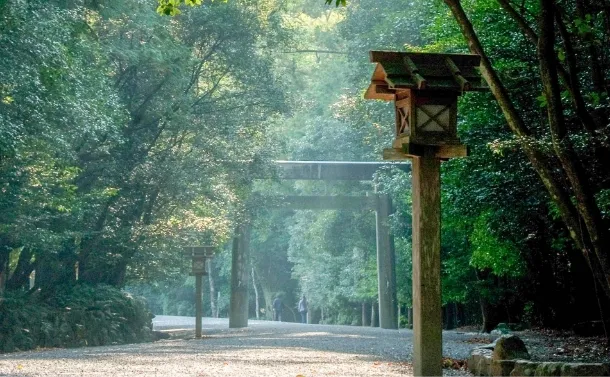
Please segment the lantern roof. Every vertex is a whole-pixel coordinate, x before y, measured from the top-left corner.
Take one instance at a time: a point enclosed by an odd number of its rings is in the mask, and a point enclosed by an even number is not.
[[[478,69],[480,62],[480,56],[467,54],[455,54],[421,53],[388,51],[370,51],[371,62],[377,63],[369,86],[363,98],[371,99],[394,100],[396,92],[408,90],[453,92],[460,94],[466,91],[488,91],[488,87],[482,79]]]

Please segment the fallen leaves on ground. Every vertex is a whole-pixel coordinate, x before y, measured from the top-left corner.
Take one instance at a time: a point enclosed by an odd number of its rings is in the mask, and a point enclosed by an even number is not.
[[[474,338],[470,338],[463,341],[466,343],[472,344],[476,343],[480,343],[485,344],[491,343],[490,339],[489,338],[477,337],[472,337]]]
[[[462,370],[465,366],[465,360],[461,359],[457,359],[445,357],[442,361],[443,367],[443,368],[448,369]]]
[[[608,362],[610,359],[610,348],[607,343],[605,338],[600,336],[585,337],[576,335],[570,331],[563,331],[544,329],[535,329],[526,331],[516,334],[523,339],[533,359],[537,360],[552,361],[593,362]]]

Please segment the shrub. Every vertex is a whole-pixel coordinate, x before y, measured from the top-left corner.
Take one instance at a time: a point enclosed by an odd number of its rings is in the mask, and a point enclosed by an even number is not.
[[[143,300],[132,296],[110,286],[92,286],[79,284],[71,286],[61,286],[51,291],[43,292],[38,291],[31,294],[9,292],[0,304],[0,352],[8,352],[32,349],[38,347],[69,347],[132,343],[152,340],[152,315]]]

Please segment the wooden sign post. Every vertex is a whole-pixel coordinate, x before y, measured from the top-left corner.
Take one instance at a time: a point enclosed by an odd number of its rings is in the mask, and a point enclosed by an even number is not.
[[[195,338],[201,338],[202,334],[202,293],[203,289],[202,285],[203,281],[202,277],[207,275],[206,267],[206,261],[213,257],[215,248],[212,246],[193,246],[191,247],[185,247],[183,250],[185,257],[190,258],[192,262],[192,270],[190,275],[194,275],[196,280],[195,283],[195,307],[196,315]]]
[[[413,310],[413,360],[415,376],[442,376],[442,319],[440,265],[441,218],[440,203],[440,162],[450,158],[467,156],[467,147],[461,143],[457,136],[457,97],[465,91],[488,90],[476,69],[480,63],[480,57],[476,55],[434,54],[381,51],[371,51],[371,61],[377,64],[365,98],[394,101],[396,118],[395,139],[391,148],[384,150],[384,159],[393,160],[412,159],[412,184],[413,222],[412,226]]]

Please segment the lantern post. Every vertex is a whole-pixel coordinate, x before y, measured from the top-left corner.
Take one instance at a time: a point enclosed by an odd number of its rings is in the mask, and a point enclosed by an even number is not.
[[[202,293],[203,289],[202,285],[203,281],[202,277],[207,275],[206,266],[206,261],[213,257],[215,248],[214,246],[192,246],[183,248],[184,256],[191,259],[192,265],[192,269],[190,275],[195,275],[195,307],[196,315],[195,338],[201,338],[202,334]]]
[[[376,65],[370,84],[364,98],[393,101],[396,118],[395,135],[392,147],[383,151],[384,160],[412,160],[412,209],[413,321],[413,360],[415,376],[442,376],[442,319],[440,265],[441,225],[440,196],[440,161],[468,155],[467,145],[462,145],[457,135],[457,97],[467,91],[488,91],[477,69],[481,58],[477,55],[416,53],[385,51],[371,51],[371,59]]]

